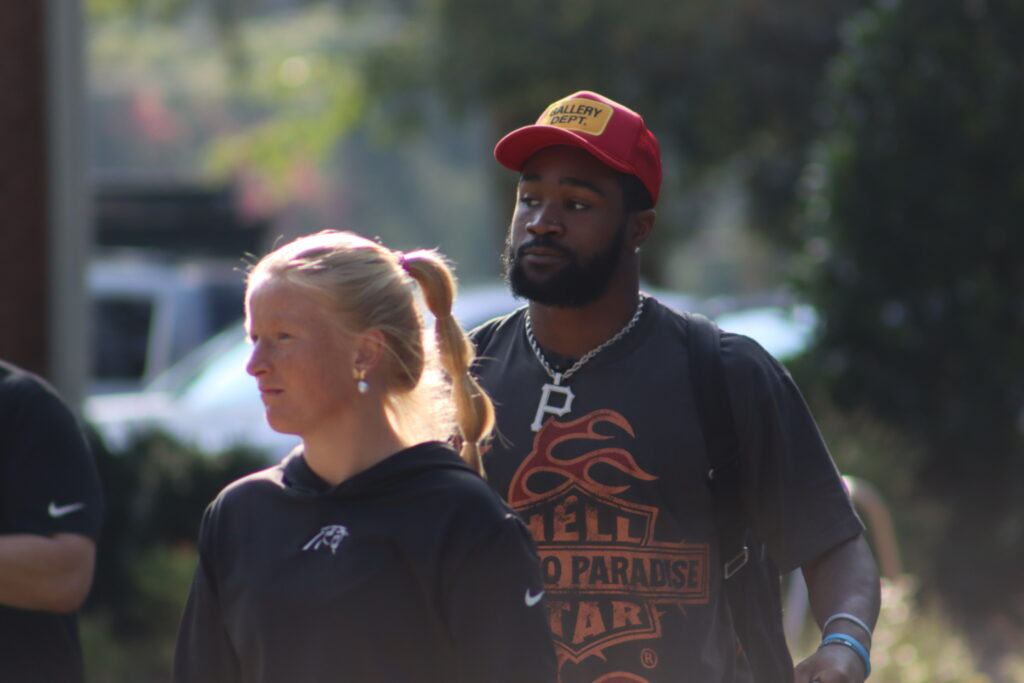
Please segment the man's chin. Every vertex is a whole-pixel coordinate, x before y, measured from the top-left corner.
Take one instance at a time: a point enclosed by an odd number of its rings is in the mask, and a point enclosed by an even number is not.
[[[510,279],[510,290],[515,297],[521,298],[540,305],[561,308],[576,308],[581,307],[594,300],[594,296],[585,297],[571,287],[566,286],[562,283],[554,280],[550,280],[542,283],[532,282],[520,282]]]
[[[511,272],[506,278],[512,293],[515,297],[525,299],[543,305],[558,305],[562,298],[562,288],[556,278],[527,275],[521,267]]]
[[[582,269],[571,265],[542,273],[517,262],[506,274],[506,279],[513,295],[544,306],[567,308],[579,308],[597,300],[607,289],[610,279],[605,277],[599,281]]]

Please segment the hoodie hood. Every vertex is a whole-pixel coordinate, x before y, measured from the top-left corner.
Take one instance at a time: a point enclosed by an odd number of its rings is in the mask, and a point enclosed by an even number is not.
[[[282,473],[281,484],[286,491],[296,496],[325,496],[341,498],[352,498],[373,495],[382,491],[391,490],[428,471],[434,471],[440,468],[463,470],[475,475],[473,471],[449,445],[436,441],[429,441],[401,450],[335,486],[330,485],[309,468],[301,449],[297,449],[278,466]]]

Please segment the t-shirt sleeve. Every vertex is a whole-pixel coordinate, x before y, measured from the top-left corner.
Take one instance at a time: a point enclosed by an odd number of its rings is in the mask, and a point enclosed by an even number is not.
[[[211,506],[205,513],[200,530],[199,559],[179,627],[173,666],[172,682],[177,683],[233,683],[241,681],[239,662],[225,627],[212,564],[214,560],[210,553],[210,547],[215,507]]]
[[[0,525],[0,533],[27,533],[45,535],[63,532],[82,534],[94,539],[98,537],[102,520],[102,491],[95,462],[77,418],[52,388],[28,375],[9,376],[0,386],[0,436],[3,442],[3,456],[0,465]]]
[[[552,683],[557,677],[554,651],[536,551],[528,531],[519,519],[511,511],[501,523],[499,529],[467,552],[459,565],[449,576],[445,602],[445,615],[454,639],[460,675],[458,680],[479,683]]]
[[[722,349],[743,463],[743,499],[748,506],[747,514],[781,570],[788,571],[804,565],[836,545],[860,534],[864,528],[853,508],[841,477],[804,399],[788,371],[751,339],[740,335],[722,334]]]

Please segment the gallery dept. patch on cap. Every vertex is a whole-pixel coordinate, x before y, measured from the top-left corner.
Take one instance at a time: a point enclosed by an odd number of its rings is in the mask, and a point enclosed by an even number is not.
[[[560,128],[577,131],[597,136],[602,134],[611,118],[613,110],[610,106],[588,98],[568,98],[551,104],[538,123]]]

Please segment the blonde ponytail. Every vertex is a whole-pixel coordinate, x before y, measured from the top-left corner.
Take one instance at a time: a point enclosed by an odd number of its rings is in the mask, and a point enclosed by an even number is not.
[[[418,282],[428,308],[435,317],[435,335],[442,366],[451,379],[456,422],[462,438],[461,457],[479,473],[484,474],[480,450],[480,445],[493,429],[495,417],[492,401],[469,372],[475,356],[473,346],[452,313],[452,306],[456,288],[454,278],[447,265],[437,252],[422,250],[406,254],[400,258],[400,262],[409,275]]]

